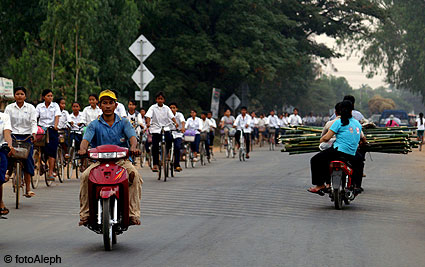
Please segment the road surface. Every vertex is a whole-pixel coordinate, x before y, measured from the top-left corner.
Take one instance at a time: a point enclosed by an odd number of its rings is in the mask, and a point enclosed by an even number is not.
[[[69,180],[48,188],[42,182],[36,191],[37,196],[31,199],[23,199],[21,209],[15,210],[13,206],[14,201],[9,182],[5,187],[5,201],[11,212],[6,220],[1,220],[0,266],[33,266],[34,264],[19,264],[16,257],[33,257],[37,255],[60,258],[61,262],[52,266],[316,266],[424,266],[425,258],[425,153],[416,152],[410,155],[388,155],[372,154],[373,162],[369,157],[366,164],[365,193],[342,211],[335,210],[328,197],[321,197],[307,192],[310,182],[309,160],[312,154],[292,156],[276,151],[257,150],[247,162],[224,158],[221,154],[209,165],[186,170],[166,183],[157,181],[153,174],[146,169],[141,171],[144,178],[142,209],[142,226],[132,227],[122,235],[118,236],[118,243],[111,252],[104,252],[102,237],[83,227],[78,227],[78,209],[79,181]],[[12,256],[12,264],[3,263],[6,255]]]

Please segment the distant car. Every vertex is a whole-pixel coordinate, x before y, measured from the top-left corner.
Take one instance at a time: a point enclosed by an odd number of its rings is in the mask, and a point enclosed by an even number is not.
[[[407,112],[403,110],[384,110],[379,120],[379,125],[377,126],[384,127],[388,121],[390,116],[393,115],[394,115],[397,120],[398,118],[397,123],[401,126],[409,126],[409,118]]]
[[[371,122],[377,125],[379,124],[379,119],[380,121],[381,114],[374,114],[368,119],[369,121],[370,122]]]

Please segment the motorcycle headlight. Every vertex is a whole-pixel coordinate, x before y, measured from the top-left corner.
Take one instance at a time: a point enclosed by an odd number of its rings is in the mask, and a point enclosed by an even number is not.
[[[126,152],[102,152],[100,153],[90,153],[90,157],[94,159],[110,159],[121,158],[125,158],[126,156]]]

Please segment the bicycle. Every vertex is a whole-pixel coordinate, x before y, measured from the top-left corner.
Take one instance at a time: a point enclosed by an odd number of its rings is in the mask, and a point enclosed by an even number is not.
[[[41,148],[45,146],[48,134],[47,133],[45,134],[37,134],[36,136],[36,140],[34,140],[34,152],[33,156],[34,160],[34,176],[31,177],[31,185],[33,189],[37,188],[39,183],[40,178],[44,175],[44,178],[48,187],[49,185],[50,187],[51,181],[47,181],[47,165],[44,160],[44,156]]]
[[[205,159],[207,158],[206,151],[206,142],[208,137],[208,133],[201,133],[201,139],[199,147],[200,161],[202,166],[205,166],[206,164],[206,163]]]
[[[270,151],[274,151],[275,149],[275,140],[276,128],[269,128],[269,149]]]
[[[16,195],[16,209],[19,209],[20,190],[24,183],[24,173],[23,169],[24,167],[23,160],[27,160],[32,144],[27,142],[26,141],[32,137],[30,136],[22,140],[19,140],[12,136],[12,145],[15,151],[15,153],[11,155],[11,159],[13,157],[15,166],[14,165],[15,174],[12,180],[13,182],[13,190]]]
[[[64,171],[65,159],[64,154],[65,138],[65,130],[60,130],[58,131],[59,137],[59,142],[57,151],[56,156],[55,167],[55,171],[59,180],[60,183],[63,183],[64,179]]]
[[[46,156],[44,152],[43,151],[42,147],[46,146],[46,142],[47,144],[49,140],[49,132],[47,129],[44,134],[37,134],[37,139],[34,144],[35,149],[33,150],[36,151],[37,149],[37,154],[36,152],[34,156],[35,166],[35,173],[34,178],[36,179],[36,183],[38,186],[38,179],[42,176],[44,175],[44,179],[47,187],[48,185],[48,187],[54,182],[52,181],[47,179],[48,170],[48,166]],[[54,127],[49,127],[52,128]]]
[[[221,153],[224,151],[222,150],[226,148],[226,142],[224,141],[226,141],[225,137],[226,137],[223,129],[222,131],[221,129],[220,134],[220,153]]]
[[[165,183],[169,174],[169,163],[170,159],[167,154],[168,154],[167,148],[166,147],[165,128],[171,125],[171,124],[165,126],[161,126],[161,138],[159,156],[160,154],[160,161],[158,167],[158,180],[161,180],[161,176],[163,176],[164,180]]]
[[[236,130],[233,128],[231,128],[230,130],[229,128],[228,139],[227,143],[228,141],[226,152],[226,156],[228,159],[231,155],[233,159],[234,157],[235,159],[236,152],[235,154],[234,143],[234,137],[236,133]]]
[[[78,130],[70,130],[70,134],[69,137],[71,140],[71,136],[74,136],[71,141],[71,144],[68,150],[68,154],[69,156],[67,166],[67,179],[71,179],[74,171],[75,169],[76,179],[80,178],[82,173],[81,169],[83,165],[82,162],[83,158],[82,160],[78,155],[78,151],[76,151],[76,140],[75,136],[78,134],[81,134],[81,129],[86,125],[81,125]]]
[[[241,161],[245,161],[246,152],[245,145],[245,139],[243,130],[240,130],[240,134],[239,147],[239,160]]]
[[[196,164],[196,161],[194,161],[194,154],[191,148],[191,142],[192,144],[195,140],[195,135],[187,135],[185,134],[183,138],[184,142],[184,145],[183,145],[185,152],[185,168],[188,168],[190,162],[192,168],[195,168]]]

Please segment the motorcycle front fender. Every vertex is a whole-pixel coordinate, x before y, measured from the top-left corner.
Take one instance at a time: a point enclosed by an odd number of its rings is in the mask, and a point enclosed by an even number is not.
[[[119,199],[119,186],[117,185],[115,186],[107,186],[101,187],[99,194],[100,198],[104,199],[105,198],[109,198],[114,195]]]

